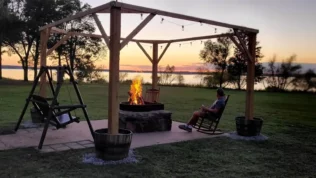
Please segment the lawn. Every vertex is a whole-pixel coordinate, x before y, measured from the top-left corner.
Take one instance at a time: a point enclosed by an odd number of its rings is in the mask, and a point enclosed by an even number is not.
[[[207,139],[135,149],[136,154],[140,162],[137,164],[101,167],[88,165],[81,163],[83,153],[93,152],[91,149],[44,154],[38,154],[34,149],[21,149],[6,151],[0,151],[0,177],[169,177],[289,177],[316,177],[316,153],[316,94],[255,92],[255,115],[264,119],[264,124],[262,133],[268,136],[269,140],[263,143],[237,141],[226,138],[219,138]],[[173,112],[173,120],[184,122],[189,118],[192,112],[203,104],[211,104],[215,98],[215,90],[196,88],[174,87],[161,87],[161,94],[160,99],[165,105],[165,109]],[[0,127],[8,127],[15,123],[18,118],[30,89],[30,85],[0,85]],[[107,119],[107,85],[79,85],[80,89],[91,119]],[[245,91],[228,90],[225,92],[231,96],[219,127],[226,132],[235,130],[234,117],[244,114],[245,104]],[[59,98],[60,103],[71,104],[66,85]],[[129,85],[120,85],[119,100],[126,101]],[[69,86],[72,102],[76,101],[73,89]],[[29,119],[29,110],[24,118]],[[77,115],[82,114],[77,111]]]

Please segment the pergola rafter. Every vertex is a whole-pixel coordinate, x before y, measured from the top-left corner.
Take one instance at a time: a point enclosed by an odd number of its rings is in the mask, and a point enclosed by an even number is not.
[[[158,64],[171,44],[179,42],[209,39],[215,38],[226,37],[230,38],[233,42],[247,57],[248,62],[247,69],[247,85],[246,108],[245,115],[247,119],[253,119],[253,105],[255,61],[255,54],[256,36],[259,31],[251,28],[225,23],[175,13],[118,2],[113,1],[108,3],[76,14],[44,26],[40,28],[41,34],[41,65],[46,67],[46,56],[50,54],[62,44],[71,36],[80,36],[98,38],[103,38],[110,51],[109,70],[109,79],[108,120],[109,132],[112,134],[118,134],[118,104],[119,71],[120,51],[122,49],[131,41],[136,43],[152,63],[152,87],[157,89],[158,79]],[[155,40],[133,39],[156,15],[158,15],[212,25],[217,26],[234,29],[234,33],[228,33],[213,35],[176,39],[166,40]],[[90,15],[94,18],[101,35],[95,34],[89,34],[69,31],[69,32],[55,27],[61,24],[76,19],[84,17]],[[149,14],[125,39],[121,37],[121,13],[134,13]],[[110,13],[110,33],[107,35],[97,15],[99,13]],[[47,51],[47,44],[48,36],[52,33],[64,34],[65,36],[50,49]],[[142,43],[148,43],[153,45],[152,52],[152,56],[148,54],[141,44]],[[45,90],[46,79],[43,75],[41,79],[42,87],[40,94],[44,96],[46,95]],[[238,31],[244,32],[248,36],[249,42],[247,47]],[[167,45],[158,57],[158,45],[163,43]]]

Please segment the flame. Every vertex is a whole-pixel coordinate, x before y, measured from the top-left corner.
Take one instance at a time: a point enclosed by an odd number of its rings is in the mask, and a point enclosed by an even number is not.
[[[129,100],[130,104],[137,105],[143,105],[144,103],[142,97],[142,78],[140,76],[136,76],[132,81],[132,83],[130,87],[129,96],[130,94]]]

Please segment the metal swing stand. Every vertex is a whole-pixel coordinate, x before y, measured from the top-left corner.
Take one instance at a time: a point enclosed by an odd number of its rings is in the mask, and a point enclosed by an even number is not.
[[[71,116],[71,111],[81,108],[83,110],[84,116],[87,121],[92,136],[94,139],[94,131],[91,124],[86,108],[77,85],[77,83],[74,79],[73,72],[67,64],[63,66],[41,66],[39,73],[34,81],[31,91],[27,99],[26,98],[26,103],[23,109],[19,119],[16,125],[15,130],[16,131],[18,130],[22,120],[30,102],[34,105],[34,107],[41,115],[45,123],[41,138],[37,149],[42,149],[43,144],[49,125],[50,124],[56,127],[56,129],[63,128],[67,125],[71,123],[75,122],[79,123],[79,118]],[[76,105],[59,105],[57,98],[63,83],[63,78],[66,73],[69,77],[71,82],[74,88],[80,104]],[[49,85],[52,93],[54,98],[45,98],[38,95],[34,95],[34,92],[39,81],[42,75],[46,75],[49,81]],[[53,84],[52,73],[49,73],[49,70],[57,70],[57,84],[55,90]]]

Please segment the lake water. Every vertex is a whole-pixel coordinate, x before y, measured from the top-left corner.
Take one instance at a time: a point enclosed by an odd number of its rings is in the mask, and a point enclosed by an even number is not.
[[[8,78],[19,80],[22,80],[23,78],[23,70],[21,69],[3,69],[2,74],[3,72],[3,77]],[[183,74],[185,84],[193,85],[197,85],[201,84],[201,76],[199,76],[195,74]],[[124,79],[132,79],[137,76],[139,75],[142,76],[144,82],[149,83],[151,83],[151,75],[153,74],[144,72],[143,73],[139,72],[128,72],[127,75],[128,76]],[[255,84],[255,90],[261,90],[265,89],[265,86],[266,82],[262,81],[262,82]],[[108,81],[109,73],[108,71],[103,71],[102,74],[102,78]],[[29,70],[28,76],[30,81],[32,81],[34,77],[34,72],[33,70]],[[225,86],[229,88],[234,88],[234,86]],[[173,81],[174,84],[177,84],[177,80]],[[54,78],[54,80],[56,80],[56,76],[52,78]]]

